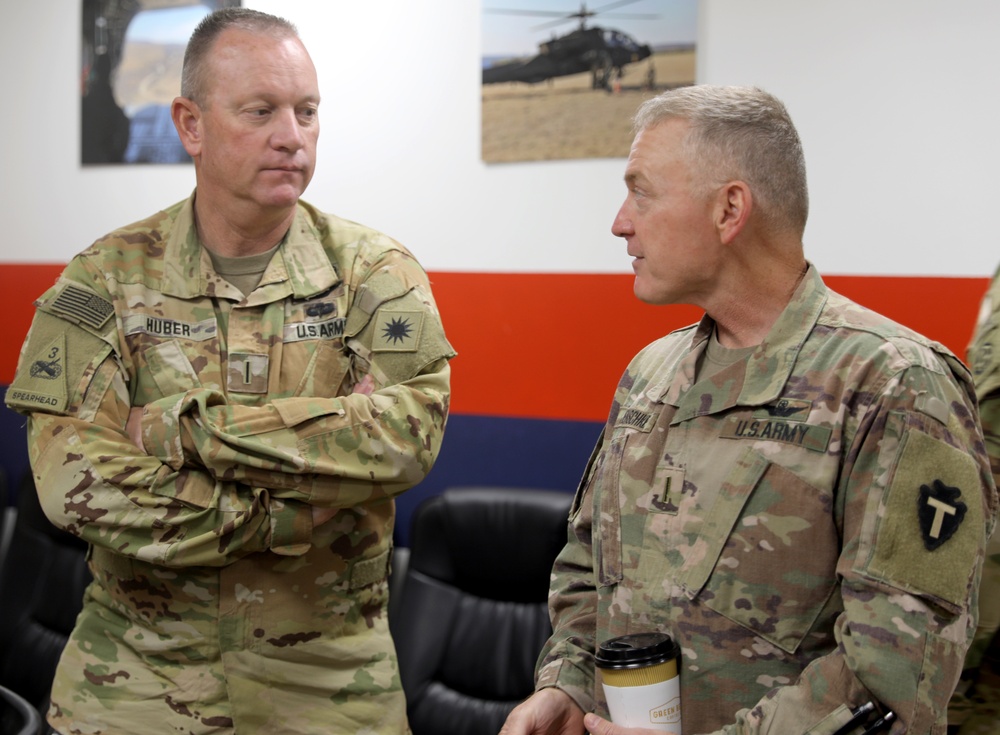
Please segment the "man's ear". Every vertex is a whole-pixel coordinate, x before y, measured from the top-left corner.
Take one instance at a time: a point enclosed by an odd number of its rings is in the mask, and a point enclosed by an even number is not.
[[[715,222],[721,242],[727,245],[732,242],[747,225],[753,206],[753,197],[749,186],[743,181],[736,180],[729,182],[718,190],[715,213]]]
[[[199,106],[193,100],[183,97],[176,97],[173,101],[171,107],[171,116],[181,142],[188,154],[194,159],[200,154],[202,138],[202,131],[201,126],[202,114]]]

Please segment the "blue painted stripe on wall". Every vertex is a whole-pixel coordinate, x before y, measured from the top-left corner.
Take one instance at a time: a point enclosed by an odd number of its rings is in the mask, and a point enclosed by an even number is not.
[[[603,428],[603,423],[599,422],[507,418],[454,414],[449,419],[446,435],[438,461],[426,480],[397,498],[397,522],[395,538],[398,545],[409,546],[409,523],[413,511],[420,502],[450,487],[493,486],[560,490],[571,493],[575,491],[592,450]]]
[[[8,487],[7,500],[10,504],[16,503],[16,490],[23,477],[30,470],[28,457],[25,427],[25,419],[2,404],[2,399],[6,394],[7,386],[0,386],[0,482]],[[0,509],[5,504],[0,501]],[[0,492],[0,500],[4,493]]]

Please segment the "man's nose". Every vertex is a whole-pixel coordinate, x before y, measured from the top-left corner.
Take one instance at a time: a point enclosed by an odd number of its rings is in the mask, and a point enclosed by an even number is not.
[[[612,224],[611,230],[614,235],[620,237],[624,237],[633,233],[632,221],[625,211],[624,203],[619,210]]]
[[[275,148],[296,151],[303,147],[305,139],[298,117],[293,109],[277,111],[275,118],[275,125],[272,135],[272,144]]]

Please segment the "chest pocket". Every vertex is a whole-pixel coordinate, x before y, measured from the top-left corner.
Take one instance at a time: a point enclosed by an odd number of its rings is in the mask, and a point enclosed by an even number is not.
[[[711,507],[702,512],[698,537],[703,546],[681,572],[679,580],[687,595],[787,652],[794,652],[813,625],[835,588],[835,571],[839,550],[839,538],[832,516],[832,495],[814,488],[783,467],[773,463],[753,449],[747,447],[723,483]]]
[[[622,560],[622,537],[619,480],[624,449],[628,436],[615,436],[595,464],[591,484],[593,491],[593,540],[594,566],[599,584],[606,586],[617,584],[623,579]]]
[[[595,464],[590,484],[593,492],[593,539],[595,568],[599,583],[605,586],[617,584],[624,579],[634,578],[637,563],[644,556],[638,553],[637,540],[644,538],[644,525],[650,504],[660,495],[657,491],[663,480],[655,465],[662,452],[664,432],[646,427],[642,430],[617,428]]]
[[[211,357],[217,353],[217,326],[214,316],[198,320],[172,318],[133,311],[123,317],[124,338],[133,363],[131,389],[132,405],[141,405],[200,386],[218,388],[218,374],[213,368],[217,361]],[[202,368],[196,371],[195,364]]]
[[[332,290],[305,301],[288,300],[285,305],[280,396],[293,396],[333,397],[343,394],[343,383],[349,372],[350,360],[345,348],[346,306],[345,288],[342,284]]]

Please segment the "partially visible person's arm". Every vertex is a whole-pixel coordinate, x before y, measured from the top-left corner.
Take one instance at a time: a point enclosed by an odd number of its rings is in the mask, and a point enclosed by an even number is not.
[[[979,618],[975,636],[966,657],[966,668],[979,666],[983,653],[1000,630],[1000,531],[995,530],[987,546],[978,598]],[[1000,388],[980,399],[980,417],[987,450],[990,460],[994,481],[1000,480]]]

